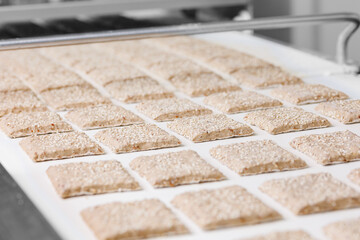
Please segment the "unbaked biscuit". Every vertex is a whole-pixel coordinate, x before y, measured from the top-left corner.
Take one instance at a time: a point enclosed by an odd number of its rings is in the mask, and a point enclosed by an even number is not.
[[[307,233],[301,230],[291,230],[293,231],[275,232],[271,233],[261,236],[254,237],[243,239],[244,240],[316,240]]]
[[[0,119],[0,127],[3,132],[8,136],[12,138],[25,137],[23,136],[38,135],[52,133],[72,131],[73,130],[71,126],[63,120],[62,120],[60,116],[53,112],[46,111],[44,112],[33,112],[29,113],[25,112],[16,114],[11,114],[7,115]]]
[[[185,150],[183,151],[166,153],[148,156],[141,156],[136,158],[130,163],[130,167],[137,172],[148,181],[152,185],[157,188],[162,187],[173,187],[179,185],[198,183],[203,182],[216,181],[225,179],[224,175],[199,156],[195,151],[189,150]]]
[[[22,91],[29,90],[30,90],[15,74],[11,74],[5,71],[1,70],[0,71],[0,92]]]
[[[157,121],[166,121],[173,120],[179,118],[189,117],[194,116],[210,114],[212,113],[212,111],[187,99],[172,98],[170,99],[166,99],[147,101],[140,103],[136,107],[140,112],[153,119]]]
[[[113,152],[118,153],[140,151],[163,148],[174,147],[179,146],[181,143],[177,138],[163,130],[155,125],[147,124],[142,124],[138,125],[134,125],[117,128],[113,128],[101,131],[95,134],[95,138],[101,142],[109,147]]]
[[[308,165],[298,157],[283,149],[274,142],[270,140],[262,140],[258,141],[252,141],[218,146],[209,150],[212,156],[231,169],[241,175],[249,175],[269,172],[280,171],[302,168],[306,167]]]
[[[360,193],[338,180],[328,173],[318,173],[314,174],[308,174],[295,177],[271,180],[265,182],[259,187],[261,191],[265,193],[297,215],[303,215],[315,213],[351,208],[360,206]]]
[[[360,186],[360,168],[356,169],[353,169],[348,175],[348,177],[351,181]]]
[[[276,134],[288,132],[299,131],[317,128],[322,128],[330,126],[330,122],[326,119],[317,115],[299,108],[291,107],[282,107],[280,108],[276,108],[256,111],[247,114],[244,118],[245,121],[262,129],[272,134]]]
[[[129,111],[119,106],[111,105],[103,105],[99,106],[77,109],[68,112],[65,117],[78,126],[82,129],[92,129],[110,127],[130,125],[134,124],[143,123],[143,121],[140,117]]]
[[[316,160],[319,164],[326,165],[330,164],[360,160],[360,137],[357,135],[349,131],[341,131],[337,132],[319,134],[307,135],[295,138],[289,143],[292,147]]]
[[[289,102],[293,104],[299,105],[335,100],[346,99],[349,97],[345,93],[325,86],[320,84],[300,84],[296,85],[285,86],[272,90],[271,95],[276,98]]]
[[[321,103],[315,107],[315,110],[322,114],[326,116],[337,120],[345,124],[354,123],[360,122],[360,100],[340,100],[338,101],[329,102],[325,103]]]
[[[217,189],[207,190],[202,190],[194,192],[187,192],[176,196],[171,202],[175,207],[179,209],[198,225],[205,230],[210,230],[219,228],[253,224],[280,219],[281,217],[276,211],[269,207],[242,187],[238,186],[231,186]]]
[[[208,115],[192,117],[190,118],[178,119],[173,122],[168,124],[168,127],[172,130],[194,142],[201,142],[234,137],[241,136],[248,136],[253,134],[253,130],[248,126],[227,117],[221,114],[215,115]]]
[[[133,239],[146,238],[167,235],[171,235],[188,233],[187,228],[181,223],[173,212],[164,204],[160,200],[154,199],[146,199],[146,200],[127,202],[114,202],[93,207],[87,208],[80,213],[85,222],[94,233],[99,240],[120,239]]]
[[[83,195],[89,195],[120,191],[140,190],[139,184],[135,180],[123,167],[120,162],[113,160],[102,160],[95,162],[88,163],[86,162],[81,162],[62,164],[49,167],[46,172],[57,193],[63,198],[73,197]]]
[[[213,94],[204,98],[204,103],[211,106],[216,108],[221,111],[225,113],[236,113],[256,110],[270,108],[280,106],[283,104],[280,101],[264,95],[249,91],[233,91],[235,92],[221,93]]]
[[[327,237],[331,240],[359,240],[360,238],[360,227],[359,229],[360,223],[360,218],[353,218],[355,219],[350,219],[334,222],[329,224],[322,228],[326,236]]]
[[[88,137],[85,133],[77,132],[71,132],[67,133],[61,133],[46,135],[28,137],[20,141],[20,145],[25,152],[33,161],[38,162],[49,160],[53,160],[83,156],[104,154],[104,150],[96,143]]]

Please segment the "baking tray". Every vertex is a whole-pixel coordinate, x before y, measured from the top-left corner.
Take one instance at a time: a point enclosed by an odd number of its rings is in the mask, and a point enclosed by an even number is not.
[[[124,104],[113,99],[114,103],[132,111],[140,116],[149,123],[153,123],[176,136],[182,141],[182,147],[121,154],[112,154],[106,146],[107,155],[83,157],[56,161],[35,163],[23,152],[18,144],[20,139],[12,140],[0,132],[0,151],[2,155],[0,161],[28,195],[43,214],[63,238],[70,240],[87,239],[92,240],[96,239],[91,231],[82,220],[79,213],[85,208],[96,205],[116,201],[129,201],[147,198],[158,198],[171,208],[193,234],[173,236],[170,239],[238,239],[279,230],[303,229],[318,239],[325,239],[321,229],[326,224],[337,220],[360,216],[360,209],[352,209],[301,216],[296,216],[281,206],[269,197],[258,190],[258,186],[263,182],[270,179],[287,177],[317,172],[330,172],[336,177],[359,191],[359,187],[349,181],[346,177],[350,170],[360,167],[360,162],[354,162],[329,166],[321,166],[306,156],[292,149],[288,144],[291,139],[298,136],[342,130],[349,130],[360,135],[360,124],[345,125],[328,118],[333,127],[276,135],[271,135],[254,126],[255,135],[247,137],[234,138],[196,144],[171,131],[166,127],[166,123],[158,123],[148,118],[137,111],[134,104]],[[171,206],[170,201],[176,195],[183,192],[195,190],[216,188],[230,185],[238,185],[242,186],[283,215],[283,220],[255,225],[221,229],[212,231],[203,231],[183,214]],[[236,48],[280,65],[292,72],[302,76],[305,82],[312,83],[320,83],[344,92],[352,98],[360,98],[360,78],[352,75],[345,75],[346,67],[279,44],[250,35],[233,32],[227,33],[205,34],[197,37]],[[85,196],[66,199],[61,199],[54,190],[45,172],[48,167],[57,164],[84,161],[107,160],[115,159],[121,162],[128,171],[140,184],[143,190],[131,192],[121,192],[90,196]],[[191,149],[196,151],[211,164],[220,170],[229,179],[224,181],[180,186],[172,188],[155,189],[137,174],[129,168],[129,162],[138,156],[182,150]],[[299,156],[308,163],[309,168],[299,170],[273,173],[250,176],[240,176],[226,167],[210,156],[209,149],[217,145],[248,141],[259,139],[271,139],[287,150]],[[246,113],[228,115],[228,116],[243,123],[243,117]],[[313,112],[315,104],[302,106],[303,109]],[[92,138],[98,130],[84,131]],[[191,100],[202,105],[202,96]],[[94,84],[105,96],[109,96],[102,88]],[[256,92],[268,95],[269,90],[260,90]],[[190,99],[185,95],[176,91],[177,96]],[[285,107],[293,105],[284,102]],[[156,239],[166,239],[169,237],[162,237]],[[215,109],[211,108],[216,113],[220,113]],[[75,130],[80,130],[74,125]],[[64,112],[59,113],[63,116]]]

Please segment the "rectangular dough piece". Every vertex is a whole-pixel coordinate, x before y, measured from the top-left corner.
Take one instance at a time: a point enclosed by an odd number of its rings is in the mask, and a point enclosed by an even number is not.
[[[190,118],[178,119],[172,122],[167,125],[170,129],[185,137],[194,142],[202,142],[241,136],[248,136],[253,134],[253,130],[248,126],[229,118],[225,115],[219,114],[214,115],[207,115],[192,117]]]
[[[180,145],[181,143],[177,138],[163,130],[155,125],[149,124],[142,124],[138,125],[125,126],[118,128],[113,128],[101,131],[95,134],[95,138],[102,143],[110,148],[113,152],[118,153],[130,152],[164,148],[175,147]]]
[[[360,168],[356,169],[354,169],[348,174],[348,178],[354,183],[360,186]]]
[[[300,108],[292,107],[282,107],[280,108],[276,108],[263,110],[259,110],[254,112],[248,113],[244,118],[245,121],[262,129],[272,134],[276,134],[297,131],[309,130],[309,129],[329,127],[331,123],[326,119],[315,114],[304,110]]]
[[[159,121],[166,121],[173,120],[179,118],[189,117],[194,116],[210,114],[212,113],[212,111],[187,99],[172,98],[168,99],[164,99],[148,101],[142,102],[135,107],[142,113],[154,120]]]
[[[213,107],[225,113],[236,113],[257,110],[282,106],[282,103],[279,101],[270,97],[250,91],[233,91],[235,92],[221,93],[213,94],[204,98],[204,103]]]
[[[339,240],[343,239],[350,240],[359,240],[360,238],[360,227],[359,229],[360,223],[360,218],[352,218],[354,219],[349,219],[335,222],[328,224],[324,227],[323,228],[323,232],[326,234],[324,235],[330,239],[328,240]]]
[[[75,86],[69,87],[59,89],[49,90],[45,92],[41,93],[41,97],[46,101],[48,105],[58,111],[74,109],[100,105],[107,104],[111,104],[110,100],[101,95],[96,89],[90,86]]]
[[[8,137],[14,138],[23,137],[33,135],[38,135],[71,131],[74,129],[70,125],[63,120],[61,118],[58,114],[48,111],[43,112],[26,112],[15,114],[11,114],[7,115],[0,119],[0,128]]]
[[[282,217],[274,210],[266,205],[260,200],[243,188],[239,186],[231,186],[222,188],[187,192],[175,196],[171,203],[186,215],[204,230],[210,230],[222,228],[253,224],[257,224],[262,222],[278,220]]]
[[[165,153],[148,156],[141,156],[136,158],[130,162],[130,167],[140,175],[146,179],[152,185],[157,188],[166,187],[172,187],[180,185],[197,183],[215,181],[224,180],[225,176],[219,171],[204,160],[195,151],[189,150],[184,150],[184,151]]]
[[[78,109],[72,110],[68,112],[65,116],[66,118],[81,128],[86,130],[89,129],[103,128],[110,127],[123,126],[142,123],[145,122],[140,117],[129,111],[119,106],[111,105],[100,105],[102,106],[97,106]]]
[[[170,98],[175,97],[173,93],[162,86],[156,81],[149,77],[144,78],[138,78],[130,79],[122,81],[117,81],[106,85],[105,88],[110,94],[111,96],[120,101],[127,103],[131,103],[140,102],[146,100],[153,100],[166,98]]]
[[[360,160],[360,137],[357,135],[349,131],[340,131],[336,132],[319,134],[307,135],[295,138],[289,144],[295,149],[309,156],[314,159],[318,163],[324,165]]]
[[[335,101],[331,102],[321,103],[315,107],[315,110],[322,114],[326,116],[337,120],[345,124],[356,123],[360,122],[360,100],[338,100],[340,101]]]
[[[336,179],[330,173],[316,173],[314,174],[308,174],[294,177],[271,180],[267,181],[260,186],[259,189],[292,212],[297,215],[303,215],[336,210],[351,208],[360,206],[360,193],[342,182]]]
[[[70,132],[68,133],[61,133],[46,135],[28,137],[21,140],[19,144],[25,152],[33,161],[38,162],[61,159],[78,157],[82,156],[97,155],[104,154],[104,150],[95,142],[88,137],[85,133],[77,132]]]
[[[116,240],[123,239],[132,239],[147,238],[159,236],[165,236],[189,233],[187,229],[169,208],[159,200],[155,199],[146,199],[146,200],[127,202],[114,202],[87,208],[80,212],[83,219],[99,240],[107,240],[112,239]]]
[[[348,97],[345,93],[325,86],[320,84],[300,84],[294,85],[285,86],[271,90],[271,95],[276,98],[292,103],[292,104],[301,105],[320,102],[344,99],[347,99]]]
[[[14,91],[23,91],[30,90],[16,75],[15,73],[10,73],[1,69],[0,72],[0,92],[3,93]]]
[[[271,172],[297,169],[307,167],[307,164],[298,157],[280,147],[273,140],[261,140],[257,141],[252,141],[218,146],[210,149],[210,155],[240,175],[250,175]]]
[[[142,189],[136,181],[123,167],[120,162],[114,160],[98,161],[89,163],[85,162],[81,162],[62,164],[51,166],[48,168],[46,172],[56,191],[61,198],[66,198],[84,195],[89,195],[98,194],[121,191],[129,191]]]

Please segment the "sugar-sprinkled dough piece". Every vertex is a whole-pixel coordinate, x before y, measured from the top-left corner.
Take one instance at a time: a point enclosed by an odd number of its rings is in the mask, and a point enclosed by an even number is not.
[[[123,167],[119,161],[112,160],[100,161],[88,163],[86,162],[81,162],[62,164],[51,166],[48,168],[46,172],[56,191],[62,198],[74,197],[76,196],[98,194],[110,192],[136,190],[140,189],[139,185],[135,180]]]
[[[274,142],[270,140],[260,140],[258,141],[252,141],[218,146],[211,149],[210,152],[213,157],[234,171],[241,175],[249,175],[277,171],[281,171],[293,169],[303,168],[308,165],[298,157],[283,149]]]
[[[360,186],[360,168],[356,169],[353,169],[348,175],[348,177],[351,181]]]
[[[259,236],[243,239],[244,240],[316,240],[304,231],[300,230],[293,230],[291,231],[277,232],[273,232],[265,235]]]
[[[20,141],[20,145],[22,148],[31,159],[36,162],[77,157],[81,156],[96,155],[103,154],[104,150],[96,143],[88,137],[85,133],[77,132],[71,132],[67,133],[61,133],[46,135],[28,137]]]
[[[349,131],[340,131],[336,132],[319,134],[307,135],[295,138],[290,142],[291,146],[301,152],[309,156],[315,160],[319,163],[323,165],[360,160],[360,137],[357,135]]]
[[[42,111],[46,111],[47,109],[45,105],[37,98],[33,92],[29,91],[14,91],[10,92],[0,92],[0,117],[10,113],[31,112]]]
[[[15,74],[8,73],[7,71],[3,71],[1,68],[0,73],[0,92],[22,91],[29,90],[29,86],[28,88]]]
[[[272,134],[276,134],[288,132],[299,131],[317,128],[329,127],[330,125],[329,121],[326,119],[317,115],[299,108],[291,107],[282,107],[280,108],[276,108],[256,111],[247,114],[244,118],[245,121],[262,129]]]
[[[101,95],[95,88],[88,86],[75,86],[69,87],[59,89],[49,90],[45,92],[41,93],[41,97],[53,108],[56,110],[66,110],[78,108],[84,108],[84,107],[100,105],[105,104],[110,104],[110,100]]]
[[[282,217],[277,212],[269,207],[242,187],[238,186],[231,186],[211,190],[209,189],[192,192],[188,192],[178,195],[172,200],[172,204],[179,209],[198,225],[205,230],[210,230],[219,228],[252,224],[256,224],[261,222],[277,220]]]
[[[280,101],[264,95],[249,91],[233,91],[235,92],[221,93],[213,94],[204,98],[204,103],[214,107],[225,113],[236,113],[249,111],[256,110],[281,106],[282,104]]]
[[[130,125],[134,124],[143,123],[143,121],[140,117],[129,111],[119,106],[111,105],[103,105],[99,106],[77,109],[68,112],[65,117],[78,126],[82,129],[90,129],[110,127]]]
[[[180,234],[188,233],[187,228],[181,223],[173,212],[164,204],[160,200],[154,199],[147,199],[145,200],[130,202],[115,202],[88,208],[82,211],[81,215],[83,219],[99,240],[108,240],[112,239],[116,240],[121,239],[131,239],[146,238],[158,236]]]
[[[177,138],[163,130],[155,125],[149,124],[141,124],[139,125],[135,125],[127,126],[119,128],[113,128],[101,131],[95,134],[95,138],[101,142],[109,147],[113,152],[118,153],[140,151],[163,148],[174,147],[179,146],[181,143]]]
[[[308,174],[295,177],[271,180],[267,181],[258,188],[265,193],[297,215],[303,215],[315,213],[356,207],[360,206],[360,193],[338,180],[328,173],[317,173],[313,174]]]
[[[138,78],[130,79],[122,81],[117,81],[109,84],[104,87],[109,92],[111,96],[117,99],[126,103],[130,103],[139,102],[145,100],[151,100],[174,97],[173,93],[162,86],[156,81],[148,77],[143,78]]]
[[[351,123],[355,123],[360,122],[360,100],[338,100],[340,101],[335,101],[331,102],[321,103],[315,107],[315,110],[324,115],[337,120],[341,122],[346,124]]]
[[[60,116],[53,112],[46,111],[44,112],[32,112],[30,113],[26,112],[15,114],[11,114],[7,115],[0,119],[0,127],[3,132],[7,135],[12,138],[22,137],[32,135],[38,135],[52,133],[72,131],[73,130],[71,126],[63,120],[62,120]]]
[[[172,98],[166,99],[147,101],[140,103],[135,107],[142,113],[157,121],[166,121],[173,120],[177,118],[189,117],[194,116],[210,114],[212,113],[212,111],[187,99]]]
[[[241,136],[245,136],[252,135],[253,131],[250,127],[246,125],[229,118],[224,115],[220,114],[210,115],[199,116],[181,119],[178,119],[173,122],[168,124],[168,127],[172,130],[194,142],[201,142],[234,137]]]
[[[360,238],[360,227],[359,229],[360,223],[360,218],[352,218],[354,219],[350,219],[334,222],[329,224],[322,228],[326,236],[327,237],[331,240],[359,240]]]
[[[300,84],[294,85],[285,86],[271,90],[271,95],[276,98],[298,105],[335,100],[346,99],[349,97],[345,93],[325,86],[320,84]]]
[[[179,185],[189,184],[203,182],[216,181],[225,179],[224,175],[199,156],[195,151],[189,150],[185,150],[183,151],[175,152],[146,156],[141,156],[136,158],[130,163],[130,167],[137,172],[155,187],[171,187]]]

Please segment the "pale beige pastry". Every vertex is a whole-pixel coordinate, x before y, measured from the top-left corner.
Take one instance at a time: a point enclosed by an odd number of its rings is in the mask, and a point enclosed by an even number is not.
[[[256,110],[276,107],[283,105],[280,101],[264,95],[249,91],[232,91],[234,92],[221,93],[213,94],[204,98],[204,103],[213,107],[225,113],[236,113]]]
[[[271,95],[276,98],[298,105],[328,101],[346,99],[349,97],[345,93],[328,87],[320,84],[299,84],[297,85],[293,85],[285,86],[271,90]]]
[[[265,235],[254,237],[243,239],[244,240],[315,240],[315,238],[311,237],[309,234],[304,231],[300,230],[294,230],[290,231],[274,232]]]
[[[185,150],[183,151],[159,154],[148,156],[141,156],[136,158],[130,162],[130,167],[137,172],[148,181],[152,185],[157,188],[164,187],[172,187],[180,185],[198,183],[204,182],[217,181],[225,179],[225,176],[199,156],[195,151],[189,150]]]
[[[107,240],[132,239],[147,238],[159,236],[165,236],[189,233],[187,229],[169,208],[159,200],[155,199],[146,199],[146,200],[127,202],[114,202],[87,208],[81,211],[81,215],[83,219],[99,240]]]
[[[173,93],[162,86],[156,81],[148,77],[143,78],[138,78],[130,79],[122,81],[117,81],[106,85],[105,88],[110,94],[110,95],[116,99],[126,103],[131,103],[140,102],[146,100],[153,100],[165,98],[169,98],[174,97]]]
[[[360,160],[360,137],[357,135],[349,131],[339,131],[335,132],[319,134],[307,135],[295,138],[290,142],[291,146],[301,152],[309,156],[320,164],[325,165],[344,162],[348,162],[358,160]]]
[[[63,120],[62,120],[60,116],[53,112],[46,111],[44,112],[26,112],[15,114],[11,114],[7,115],[0,119],[0,128],[8,137],[15,138],[33,135],[39,135],[51,133],[65,132],[73,130],[71,126]]]
[[[207,230],[252,224],[257,224],[263,222],[276,220],[282,218],[276,211],[269,207],[242,187],[238,186],[231,186],[211,190],[209,189],[191,192],[186,192],[178,195],[170,202],[177,208],[185,214],[193,221],[203,229]]]
[[[253,130],[248,126],[229,118],[225,115],[219,114],[213,115],[209,115],[199,116],[175,120],[167,125],[170,129],[185,137],[194,142],[202,142],[241,136],[248,136],[253,134]]]
[[[45,105],[37,98],[33,92],[29,91],[14,91],[10,92],[0,92],[0,117],[4,116],[4,115],[12,113],[29,112],[43,111],[47,111],[47,109]]]
[[[315,107],[315,110],[322,114],[326,116],[337,120],[343,123],[347,124],[360,122],[360,100],[338,100],[340,101],[335,101],[331,102],[321,103]]]
[[[350,187],[342,182],[336,179],[330,173],[317,173],[313,174],[309,174],[293,177],[266,181],[259,188],[260,190],[288,209],[296,215],[303,215],[321,212],[331,211],[356,207],[360,206],[360,193]]]
[[[234,171],[241,175],[249,175],[270,172],[297,169],[307,167],[307,164],[298,157],[280,147],[273,140],[261,140],[257,141],[252,141],[218,146],[210,149],[210,155]]]
[[[155,125],[149,124],[142,124],[138,125],[125,126],[118,128],[113,128],[101,131],[95,134],[95,138],[110,148],[113,152],[118,153],[140,151],[163,148],[174,147],[179,146],[181,143],[177,138],[163,130]]]
[[[69,87],[59,89],[49,90],[41,93],[41,97],[45,100],[47,104],[56,110],[68,110],[77,108],[81,108],[105,104],[111,104],[110,100],[101,95],[96,89],[90,86],[75,86]]]
[[[360,227],[359,229],[360,223],[360,218],[352,218],[354,219],[350,219],[334,222],[329,224],[322,228],[326,236],[327,237],[331,240],[359,240],[360,238]]]
[[[360,186],[360,168],[356,169],[353,169],[348,175],[348,177],[351,181]]]
[[[129,111],[119,106],[111,105],[100,105],[102,106],[97,106],[78,109],[73,110],[68,112],[65,116],[66,118],[78,126],[82,129],[92,129],[109,127],[122,126],[142,123],[144,122],[140,117]]]
[[[29,86],[28,88],[15,74],[8,73],[7,71],[3,71],[1,68],[0,73],[0,92],[22,91],[29,90]]]
[[[244,118],[245,121],[262,129],[272,134],[276,134],[289,132],[306,130],[310,129],[319,128],[330,127],[330,122],[326,119],[315,114],[304,110],[300,108],[292,107],[282,107],[280,108],[276,108],[256,111],[247,114]]]
[[[71,158],[83,156],[104,154],[104,150],[95,142],[88,137],[85,133],[77,132],[71,132],[67,133],[61,133],[46,135],[28,137],[21,140],[19,144],[25,152],[33,161],[38,162],[49,160],[63,159],[67,158]]]
[[[146,101],[139,104],[136,107],[139,111],[154,120],[159,121],[166,121],[173,120],[179,118],[189,117],[194,116],[210,114],[212,113],[212,111],[187,99],[173,98],[165,99]]]
[[[85,162],[79,162],[55,165],[48,168],[46,172],[56,191],[62,198],[75,197],[75,196],[99,194],[111,192],[137,190],[141,188],[136,181],[123,167],[120,162],[113,160],[103,160],[89,163]]]

